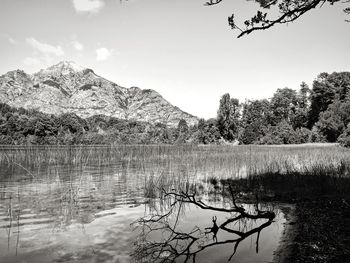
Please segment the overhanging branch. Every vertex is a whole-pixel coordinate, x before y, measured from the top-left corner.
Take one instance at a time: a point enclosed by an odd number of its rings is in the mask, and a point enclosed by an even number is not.
[[[339,2],[342,0],[269,0],[253,0],[259,3],[262,10],[270,9],[272,6],[276,6],[280,15],[274,19],[269,18],[267,13],[260,10],[251,18],[245,21],[244,22],[244,26],[238,26],[235,20],[234,14],[228,17],[228,24],[232,29],[236,29],[240,31],[238,38],[251,33],[255,31],[268,29],[278,24],[283,24],[292,22],[296,20],[309,11],[317,7],[322,7],[326,2],[332,5],[337,2]],[[204,4],[208,6],[216,5],[224,1],[222,0],[210,0]],[[350,7],[344,9],[345,14],[350,14]],[[342,4],[350,2],[347,0],[346,1],[342,1]],[[350,20],[345,20],[348,22]]]

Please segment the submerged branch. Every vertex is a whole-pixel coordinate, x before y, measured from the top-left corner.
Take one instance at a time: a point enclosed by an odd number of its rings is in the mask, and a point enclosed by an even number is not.
[[[233,198],[233,206],[229,208],[211,206],[198,199],[195,193],[191,194],[183,191],[177,192],[167,192],[164,190],[164,197],[171,200],[171,204],[169,210],[163,214],[154,214],[148,217],[142,218],[137,221],[138,225],[142,228],[141,238],[136,243],[136,248],[133,255],[135,259],[144,260],[149,260],[153,262],[173,262],[176,260],[183,260],[183,262],[196,262],[197,254],[208,248],[230,243],[234,244],[233,252],[230,257],[230,260],[235,254],[240,243],[245,239],[253,234],[257,234],[256,245],[256,251],[258,251],[258,246],[260,234],[262,230],[270,225],[275,217],[275,213],[271,211],[261,211],[256,205],[254,213],[248,211],[242,206],[238,206]],[[230,215],[224,222],[218,225],[216,215],[212,219],[213,225],[202,230],[200,227],[196,226],[190,231],[185,232],[178,229],[178,223],[180,220],[180,210],[184,204],[191,204],[199,208],[216,212],[224,212]],[[246,231],[240,229],[238,230],[230,228],[229,225],[238,221],[246,225],[248,220],[255,220],[258,219],[266,219],[267,221],[258,226]],[[220,230],[234,235],[236,237],[218,241],[217,234]],[[213,241],[208,241],[207,234],[213,234]],[[156,241],[151,239],[151,236],[160,236],[160,240]]]

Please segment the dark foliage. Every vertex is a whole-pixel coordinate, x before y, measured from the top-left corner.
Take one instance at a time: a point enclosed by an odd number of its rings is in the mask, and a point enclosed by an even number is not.
[[[219,131],[222,136],[225,140],[232,141],[236,139],[237,139],[238,135],[239,119],[240,114],[239,113],[240,108],[238,99],[232,98],[229,97],[231,96],[227,93],[222,96],[220,100],[220,104],[219,109],[217,115],[217,123]]]
[[[0,102],[0,144],[8,144],[19,145],[28,144],[51,145],[90,144],[144,144],[167,143],[173,143],[175,140],[176,129],[167,127],[168,126],[158,123],[154,125],[144,122],[130,121],[99,115],[84,119],[73,113],[67,113],[57,116],[42,113],[37,111],[13,108]]]

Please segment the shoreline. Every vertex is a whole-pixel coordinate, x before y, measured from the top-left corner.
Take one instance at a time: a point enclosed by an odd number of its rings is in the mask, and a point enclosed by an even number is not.
[[[283,230],[281,239],[277,248],[274,252],[273,255],[273,263],[283,263],[288,262],[288,259],[291,255],[294,243],[294,240],[297,234],[297,230],[296,227],[297,223],[296,208],[296,204],[285,203],[281,203],[283,204],[280,204],[280,208],[283,213],[285,217],[286,222],[284,224],[284,228]]]
[[[345,197],[332,196],[327,197],[303,200],[293,204],[283,203],[279,207],[285,215],[285,227],[279,245],[274,253],[273,263],[306,262],[325,262],[348,263],[350,256],[350,199]]]

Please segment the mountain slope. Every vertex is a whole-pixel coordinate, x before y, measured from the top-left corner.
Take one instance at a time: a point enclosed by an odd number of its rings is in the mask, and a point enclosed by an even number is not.
[[[35,109],[46,113],[58,115],[64,113],[71,112],[75,113],[81,117],[86,118],[95,115],[104,115],[124,119],[130,119],[154,123],[158,122],[163,123],[169,126],[176,126],[180,119],[185,119],[187,123],[192,125],[197,123],[198,119],[174,106],[164,99],[160,94],[153,90],[143,90],[135,87],[129,88],[122,87],[95,74],[93,70],[81,67],[72,62],[68,62],[64,61],[32,75],[27,74],[22,70],[11,71],[0,77],[0,102],[6,103],[14,107],[22,107],[28,109]]]

